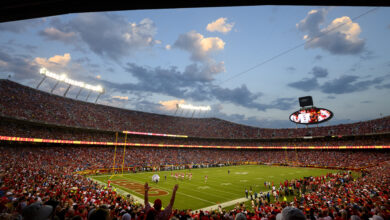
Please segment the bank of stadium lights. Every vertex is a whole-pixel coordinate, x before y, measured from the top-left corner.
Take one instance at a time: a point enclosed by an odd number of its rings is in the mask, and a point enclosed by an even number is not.
[[[93,92],[98,92],[99,94],[95,101],[95,103],[96,103],[100,96],[105,92],[104,88],[100,85],[91,85],[84,82],[78,81],[68,78],[68,77],[65,73],[61,74],[57,74],[49,71],[45,68],[41,68],[40,70],[40,74],[44,76],[37,86],[36,89],[38,89],[43,82],[47,77],[57,80],[56,84],[52,87],[51,92],[52,93],[60,82],[63,82],[69,85],[63,95],[65,97],[72,85],[73,86],[80,87],[80,89],[76,97],[76,100],[83,89],[89,90],[88,97],[87,95],[86,101],[87,101],[92,91]]]
[[[184,110],[193,111],[192,114],[191,118],[192,118],[197,110],[199,113],[204,112],[206,113],[211,110],[211,107],[209,106],[195,106],[191,104],[176,104],[176,110],[174,115],[176,115],[177,112],[178,114],[179,109],[183,110],[180,112],[183,112]]]

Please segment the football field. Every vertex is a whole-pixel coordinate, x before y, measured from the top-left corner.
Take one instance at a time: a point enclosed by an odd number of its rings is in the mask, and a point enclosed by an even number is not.
[[[178,173],[185,173],[192,172],[192,180],[171,177],[171,171],[131,173],[127,173],[122,176],[120,174],[115,176],[111,180],[111,185],[119,190],[117,191],[126,194],[128,193],[136,197],[143,199],[144,185],[147,181],[151,188],[149,192],[149,202],[153,202],[157,198],[161,199],[164,207],[168,205],[174,185],[179,183],[179,188],[176,194],[176,198],[174,208],[179,209],[190,209],[195,210],[217,205],[222,203],[226,206],[230,206],[241,200],[245,200],[245,189],[249,190],[252,186],[253,191],[259,193],[260,191],[265,192],[269,190],[264,184],[265,181],[274,182],[275,186],[279,187],[279,183],[288,180],[311,176],[320,176],[330,172],[334,173],[338,170],[274,166],[254,165],[245,165],[241,166],[237,166],[210,168],[178,170],[172,171],[173,174]],[[105,184],[112,175],[89,176],[93,179]],[[152,176],[157,173],[160,177],[160,181],[157,183],[152,182]],[[204,180],[207,175],[207,181]]]

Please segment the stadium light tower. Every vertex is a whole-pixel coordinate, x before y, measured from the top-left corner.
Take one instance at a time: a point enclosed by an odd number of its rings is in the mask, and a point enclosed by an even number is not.
[[[70,84],[68,84],[68,87],[64,93],[63,96],[66,97],[66,95],[72,85]]]
[[[102,91],[103,92],[100,92],[95,101],[95,105],[96,104],[101,95],[105,93],[104,87]]]
[[[68,86],[66,90],[63,95],[65,97],[72,86],[76,86],[81,88],[80,89],[76,97],[76,99],[77,99],[82,89],[86,89],[90,91],[86,99],[86,102],[92,92],[98,92],[99,94],[95,102],[96,103],[100,96],[105,92],[104,88],[100,85],[91,85],[84,82],[74,80],[69,78],[66,74],[62,74],[60,75],[49,71],[45,68],[41,68],[40,70],[40,74],[44,76],[40,82],[37,86],[36,89],[38,89],[43,82],[47,77],[57,80],[56,84],[55,84],[51,90],[52,94],[60,82],[65,82]]]
[[[85,101],[87,101],[92,91],[93,90],[90,90],[87,96]]]
[[[76,100],[77,99],[81,92],[83,88],[81,86],[80,89],[76,96]]]
[[[39,89],[40,86],[47,77],[46,74],[45,76],[44,74],[42,79],[38,84],[36,88],[37,89]]]

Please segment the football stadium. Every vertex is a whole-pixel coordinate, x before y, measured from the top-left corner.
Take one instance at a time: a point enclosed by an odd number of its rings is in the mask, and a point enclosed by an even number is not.
[[[140,220],[149,219],[242,220],[333,219],[337,220],[362,219],[390,219],[390,116],[388,112],[388,97],[381,97],[384,114],[373,115],[367,120],[356,120],[345,123],[329,123],[339,118],[332,101],[342,92],[334,92],[332,97],[318,99],[307,95],[310,89],[303,89],[304,93],[289,94],[281,93],[287,97],[293,96],[293,104],[287,108],[279,107],[284,115],[279,121],[286,121],[294,126],[274,128],[250,125],[209,114],[215,106],[203,105],[191,105],[186,102],[177,102],[169,114],[152,112],[135,106],[131,108],[107,102],[109,96],[122,95],[112,82],[100,80],[101,76],[93,78],[79,78],[75,75],[60,74],[59,69],[66,69],[56,55],[47,60],[35,58],[34,65],[20,58],[18,64],[10,68],[12,50],[4,46],[0,52],[0,70],[7,72],[0,80],[0,219],[86,219],[107,219]],[[371,85],[356,83],[360,90],[377,88],[389,96],[387,77],[370,80]],[[317,77],[315,83],[325,95],[327,82],[320,84],[329,73],[313,68],[309,74]],[[31,81],[19,77],[18,71],[32,72]],[[278,108],[277,104],[257,107],[261,111]],[[288,49],[263,63],[267,63],[293,50]],[[10,20],[26,19],[21,15],[13,15]],[[28,14],[31,18],[52,15],[43,13],[38,15]],[[78,69],[88,61],[84,60],[74,65]],[[322,107],[315,107],[312,100],[321,102]],[[0,26],[0,33],[5,32],[8,26]],[[351,84],[342,84],[351,93]],[[356,20],[374,11],[354,17]],[[220,101],[226,100],[238,105],[224,96]],[[53,18],[52,25],[61,23]],[[156,89],[148,92],[165,93]],[[312,9],[307,16],[318,12]],[[237,113],[243,110],[241,106],[236,108]],[[328,33],[323,33],[313,44]],[[289,83],[290,87],[297,87],[295,83]],[[254,106],[251,99],[247,107]],[[21,67],[30,65],[33,70]],[[1,23],[8,20],[2,16]],[[50,32],[39,32],[42,36]],[[66,45],[70,42],[62,38]],[[94,82],[104,82],[102,86]],[[259,98],[253,94],[249,98]],[[99,20],[103,26],[105,21]],[[361,98],[360,103],[366,102]]]
[[[321,214],[333,212],[339,215],[351,214],[358,209],[363,213],[374,209],[387,215],[388,207],[389,171],[390,161],[389,145],[390,117],[350,124],[314,128],[264,129],[240,125],[214,118],[185,118],[134,111],[80,101],[54,95],[7,80],[1,80],[1,119],[2,185],[3,205],[16,205],[15,210],[22,204],[27,204],[37,200],[54,203],[64,211],[64,215],[78,215],[85,218],[93,207],[107,205],[111,215],[118,218],[124,210],[129,210],[132,216],[143,216],[145,182],[149,184],[149,202],[159,199],[164,206],[170,203],[173,186],[179,185],[171,215],[186,215],[196,218],[200,215],[232,216],[240,210],[245,210],[248,215],[272,215],[274,209],[280,210],[289,205],[299,207],[308,215],[314,212]],[[134,123],[140,127],[132,126],[133,132],[122,132],[129,127],[126,122],[140,120],[140,114],[144,123]],[[67,105],[74,106],[71,112],[67,109]],[[180,126],[163,126],[180,123]],[[306,137],[310,131],[311,138]]]

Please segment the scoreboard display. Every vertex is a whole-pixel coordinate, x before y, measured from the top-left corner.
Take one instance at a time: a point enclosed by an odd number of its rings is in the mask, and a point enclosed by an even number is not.
[[[292,122],[299,124],[305,124],[307,125],[312,124],[316,124],[324,122],[329,120],[333,117],[333,113],[329,110],[328,109],[312,107],[307,109],[302,109],[291,114],[289,118]]]

